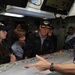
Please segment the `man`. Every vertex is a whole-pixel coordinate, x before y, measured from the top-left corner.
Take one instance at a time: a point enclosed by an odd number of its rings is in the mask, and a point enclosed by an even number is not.
[[[43,58],[37,55],[36,56],[40,61],[36,63],[27,65],[26,67],[29,67],[34,66],[40,70],[42,71],[50,69],[48,70],[52,71],[56,71],[62,73],[64,73],[68,75],[75,75],[75,64],[73,63],[68,64],[70,63],[67,64],[57,64],[51,63],[47,61]]]
[[[50,25],[49,21],[41,21],[39,28],[39,31],[36,33],[34,33],[30,34],[29,38],[28,38],[26,47],[24,48],[26,48],[25,52],[26,50],[25,56],[29,57],[33,57],[37,54],[40,55],[52,53],[54,49],[53,50],[53,46],[52,39],[49,38],[51,37],[47,35],[49,31],[50,27]]]
[[[75,38],[75,34],[74,27],[70,26],[68,29],[68,35],[66,37],[65,44],[64,48],[67,49],[73,49],[74,47]]]
[[[70,26],[68,29],[68,35],[66,37],[65,43],[66,41],[66,43],[74,37],[75,37],[75,34],[74,27]]]

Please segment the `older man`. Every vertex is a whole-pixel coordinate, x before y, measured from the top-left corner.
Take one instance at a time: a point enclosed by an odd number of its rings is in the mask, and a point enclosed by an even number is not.
[[[47,54],[48,52],[48,54],[53,52],[54,48],[53,50],[53,46],[52,39],[49,38],[51,37],[47,35],[49,31],[50,27],[50,25],[49,21],[42,21],[40,24],[38,33],[34,33],[30,34],[30,35],[27,41],[26,50],[25,49],[26,53],[25,56],[32,57],[33,57],[37,54],[40,55]]]

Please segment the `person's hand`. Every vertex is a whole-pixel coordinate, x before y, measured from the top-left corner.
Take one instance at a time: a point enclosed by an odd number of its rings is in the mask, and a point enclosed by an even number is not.
[[[49,69],[51,64],[52,63],[50,63],[43,58],[37,55],[36,56],[40,61],[36,63],[27,65],[26,67],[29,67],[34,66],[38,69],[42,71],[45,70]]]
[[[24,59],[28,59],[27,55]]]
[[[73,52],[75,50],[73,49],[69,49],[70,52]]]
[[[11,54],[10,57],[10,62],[15,62],[16,60],[16,59],[15,55]]]

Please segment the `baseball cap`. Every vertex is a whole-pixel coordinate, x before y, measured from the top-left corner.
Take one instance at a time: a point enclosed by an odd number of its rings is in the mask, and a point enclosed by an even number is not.
[[[42,28],[50,28],[50,22],[48,21],[41,21],[40,24]]]
[[[9,25],[5,26],[4,24],[0,23],[0,30],[8,31],[10,28],[10,26]]]

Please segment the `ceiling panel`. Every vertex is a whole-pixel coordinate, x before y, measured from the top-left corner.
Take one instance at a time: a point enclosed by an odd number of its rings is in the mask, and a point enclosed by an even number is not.
[[[26,7],[28,0],[0,0],[0,4],[10,5],[22,7]]]

